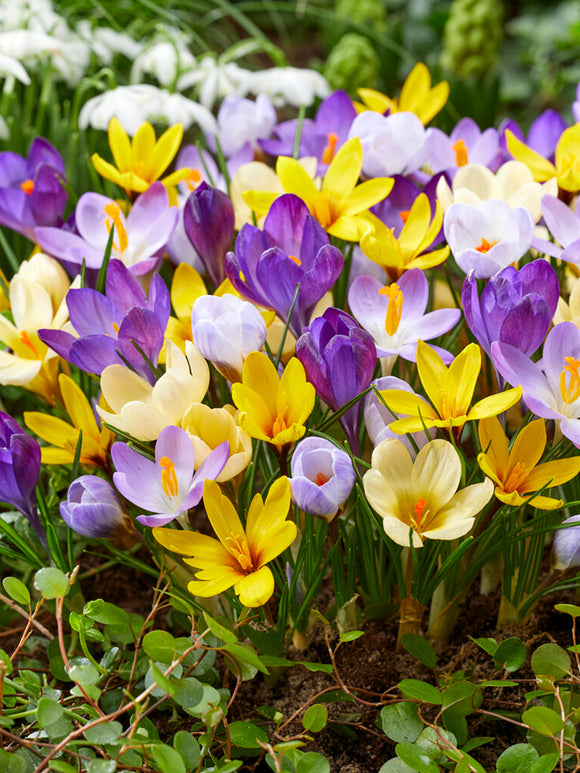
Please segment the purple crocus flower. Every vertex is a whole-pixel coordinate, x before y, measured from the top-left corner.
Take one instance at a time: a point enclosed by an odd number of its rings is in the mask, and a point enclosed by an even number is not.
[[[116,471],[113,476],[114,485],[123,496],[138,507],[150,511],[152,515],[138,515],[137,520],[147,526],[164,526],[177,518],[185,518],[189,509],[197,505],[201,499],[206,478],[215,480],[224,468],[229,456],[229,443],[225,441],[219,445],[209,454],[196,471],[194,449],[189,435],[179,427],[171,425],[162,430],[155,445],[155,461],[146,458],[126,444],[118,442],[112,446],[111,452]]]
[[[437,128],[428,128],[426,142],[427,148],[426,165],[432,174],[445,171],[452,177],[458,167],[471,163],[478,163],[495,172],[500,166],[502,156],[497,129],[489,128],[482,132],[476,122],[469,118],[465,118],[459,121],[449,136]]]
[[[556,273],[549,263],[543,260],[535,260],[518,270],[510,266],[492,276],[479,297],[474,271],[470,272],[464,283],[462,293],[462,304],[467,324],[487,354],[491,357],[491,345],[496,340],[513,346],[529,358],[539,347],[547,332],[557,307],[559,295],[559,281]]]
[[[61,516],[67,525],[80,535],[90,538],[103,538],[111,536],[123,523],[123,510],[114,488],[109,482],[95,475],[85,475],[74,480],[69,487],[66,501],[60,503],[59,507]]]
[[[169,206],[168,194],[162,183],[156,182],[137,198],[126,218],[116,202],[104,196],[92,192],[86,193],[80,198],[75,211],[75,221],[78,234],[55,228],[37,228],[34,232],[35,239],[44,251],[57,258],[80,266],[85,259],[87,269],[100,269],[111,229],[114,224],[115,232],[111,256],[120,260],[138,277],[152,272],[160,264],[165,247],[172,234],[178,219],[178,208]]]
[[[555,533],[552,552],[553,554],[552,569],[562,571],[580,566],[580,515],[575,515],[565,519],[562,523],[560,529]]]
[[[556,111],[552,109],[548,109],[539,115],[533,122],[526,138],[519,124],[512,119],[507,119],[501,123],[499,129],[500,143],[505,159],[509,161],[512,157],[507,148],[505,133],[507,128],[519,139],[541,155],[553,162],[555,153],[555,149],[562,133],[567,128],[567,124],[563,117]]]
[[[38,331],[40,339],[65,359],[85,371],[99,376],[107,365],[129,363],[138,373],[154,384],[155,378],[143,356],[133,344],[134,341],[153,365],[157,363],[170,313],[170,301],[169,292],[163,280],[158,274],[154,274],[147,297],[139,282],[120,260],[112,260],[108,266],[105,295],[88,288],[72,289],[67,293],[66,300],[71,323],[78,338],[63,330],[42,329]]]
[[[345,405],[368,387],[371,381],[376,363],[376,348],[371,336],[357,324],[353,318],[344,311],[331,307],[325,311],[321,317],[317,317],[298,339],[296,343],[296,355],[303,365],[307,375],[320,397],[335,411]],[[342,416],[340,420],[349,442],[355,454],[359,454],[358,430],[360,422],[360,405],[355,404]]]
[[[561,322],[552,328],[546,338],[543,349],[543,356],[540,362],[533,362],[523,353],[512,345],[495,341],[491,348],[493,362],[500,374],[513,386],[521,385],[525,403],[534,414],[542,418],[560,421],[560,430],[576,447],[580,448],[580,330],[571,322]]]
[[[0,411],[0,501],[10,504],[21,512],[28,520],[45,548],[47,547],[46,536],[37,511],[35,493],[41,466],[41,454],[40,447],[37,441],[25,433],[17,422],[10,415]]]
[[[62,184],[65,177],[64,163],[60,154],[46,139],[40,137],[33,140],[27,159],[10,151],[0,153],[0,224],[24,235],[31,241],[35,241],[34,230],[37,226],[55,226],[59,223],[67,201],[67,194]]]
[[[302,440],[296,445],[291,462],[291,476],[290,481],[293,501],[304,512],[331,520],[348,498],[356,480],[356,476],[350,456],[330,441],[320,437],[309,437]]]
[[[309,321],[315,305],[334,284],[345,264],[341,251],[329,244],[328,236],[315,218],[311,216],[305,203],[295,194],[285,194],[276,199],[270,208],[264,223],[264,231],[247,223],[243,226],[236,239],[235,252],[227,253],[225,263],[226,275],[240,294],[254,303],[273,308],[285,322],[288,317],[297,286],[300,286],[290,323],[290,329],[297,338]]]
[[[231,246],[234,234],[235,215],[232,203],[228,196],[221,191],[202,182],[197,189],[190,194],[184,206],[183,219],[185,233],[202,261],[213,283],[217,287],[224,278],[224,257]]]
[[[562,201],[551,195],[545,195],[542,199],[542,214],[546,225],[558,243],[551,242],[534,236],[532,246],[543,253],[576,265],[580,265],[580,216],[578,212],[578,208],[574,211]]]

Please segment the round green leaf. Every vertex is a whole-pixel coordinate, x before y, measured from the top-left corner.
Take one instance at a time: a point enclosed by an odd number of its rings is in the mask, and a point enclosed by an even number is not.
[[[310,731],[315,733],[320,731],[326,726],[328,718],[328,712],[325,706],[321,704],[316,704],[310,706],[305,712],[302,721],[303,726],[306,731]]]
[[[83,609],[83,613],[95,621],[103,624],[116,625],[129,625],[129,617],[126,611],[112,604],[101,599],[98,599],[87,602]]]
[[[398,743],[395,749],[397,756],[418,773],[440,773],[439,767],[424,750],[412,743],[402,742],[404,743]]]
[[[122,733],[123,727],[121,723],[117,721],[108,721],[86,729],[83,735],[88,742],[93,744],[102,745],[115,742]]]
[[[244,748],[249,748],[256,749],[261,747],[259,742],[268,743],[268,735],[262,728],[246,721],[237,721],[229,724],[229,730],[231,742],[235,745]]]
[[[330,773],[331,768],[327,759],[320,754],[313,752],[306,752],[298,761],[295,768],[295,773]]]
[[[143,639],[143,649],[151,659],[157,662],[165,664],[171,664],[175,656],[176,650],[174,637],[168,632],[159,630],[155,630],[147,633]]]
[[[186,731],[178,731],[173,738],[173,745],[182,758],[187,768],[195,770],[199,764],[201,751],[200,746],[196,738]]]
[[[117,764],[115,760],[92,759],[87,766],[87,773],[115,773],[117,768]]]
[[[570,614],[574,618],[580,616],[580,606],[572,604],[563,603],[555,605],[555,610],[565,613]]]
[[[404,679],[399,684],[399,688],[405,697],[413,698],[431,704],[441,704],[443,700],[441,692],[431,684],[415,679]]]
[[[29,606],[31,599],[27,586],[19,579],[14,577],[8,576],[3,579],[2,582],[4,588],[7,594],[16,602],[24,606]]]
[[[526,648],[522,641],[518,638],[512,637],[501,642],[497,647],[493,655],[495,663],[499,666],[503,666],[509,673],[517,670],[524,664],[526,657]]]
[[[187,773],[184,762],[180,754],[173,748],[163,744],[155,744],[152,748],[152,756],[160,773]]]
[[[530,767],[539,757],[538,753],[534,747],[530,744],[520,743],[510,747],[501,754],[497,761],[497,773],[526,773]]]
[[[39,699],[37,706],[37,721],[41,728],[44,728],[58,721],[63,716],[64,710],[62,706],[57,702],[47,697],[43,697]]]
[[[380,769],[378,773],[415,773],[413,768],[410,767],[402,760],[398,758],[393,758],[385,763]]]
[[[382,707],[380,714],[383,732],[392,740],[396,742],[411,741],[415,741],[425,726],[418,716],[416,704],[408,702],[398,702]]]
[[[524,712],[522,716],[522,721],[534,730],[542,735],[554,736],[561,731],[564,726],[564,721],[558,713],[546,707],[539,707],[535,706]]]
[[[65,596],[69,588],[69,579],[63,572],[56,568],[52,567],[46,567],[37,571],[34,577],[34,586],[41,594],[46,599],[53,599]]]
[[[570,672],[571,663],[569,655],[558,645],[551,643],[546,643],[537,648],[533,653],[531,657],[531,665],[533,672],[537,675],[549,676],[556,680],[560,679]]]

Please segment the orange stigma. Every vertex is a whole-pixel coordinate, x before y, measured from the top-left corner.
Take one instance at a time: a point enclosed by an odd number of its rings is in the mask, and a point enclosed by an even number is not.
[[[300,267],[302,262],[298,257],[292,255],[288,255],[288,258],[293,261],[296,265]]]
[[[514,467],[507,480],[504,486],[504,490],[509,493],[516,491],[520,485],[527,476],[527,471],[526,466],[519,461]]]
[[[399,213],[400,218],[404,222],[402,223],[406,223],[408,219],[410,212],[410,210],[404,210]]]
[[[456,159],[456,163],[458,167],[466,165],[468,162],[468,150],[464,140],[460,139],[451,147],[455,152]]]
[[[337,134],[333,133],[327,133],[327,144],[324,149],[322,155],[321,159],[322,163],[326,164],[330,164],[334,157],[336,152],[336,147],[339,139]]]
[[[166,495],[170,497],[174,497],[177,495],[179,487],[176,475],[174,468],[174,464],[169,457],[164,456],[159,460],[159,465],[162,469],[161,474],[161,480],[163,489]]]
[[[32,179],[28,179],[23,182],[20,185],[21,190],[28,196],[29,196],[33,193],[35,185],[34,181]]]
[[[193,168],[189,171],[189,175],[185,178],[185,182],[189,190],[192,191],[196,189],[202,180],[201,175],[197,169]]]
[[[39,360],[42,359],[38,353],[30,337],[26,331],[21,331],[19,334],[20,341],[31,351],[34,356],[34,358]]]
[[[480,245],[475,249],[481,253],[487,253],[491,248],[497,244],[497,241],[490,242],[486,239],[482,237]]]
[[[317,486],[321,486],[323,485],[329,480],[324,474],[320,472],[316,474],[316,481],[315,481]]]

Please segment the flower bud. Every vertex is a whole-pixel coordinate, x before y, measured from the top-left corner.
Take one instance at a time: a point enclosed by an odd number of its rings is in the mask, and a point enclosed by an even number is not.
[[[108,537],[119,527],[123,524],[123,510],[113,487],[108,481],[93,475],[85,475],[74,480],[68,489],[66,502],[60,502],[60,514],[67,525],[82,536],[94,538]]]
[[[346,501],[355,483],[355,472],[349,455],[324,438],[308,437],[298,443],[292,457],[290,481],[293,501],[305,512],[331,520]]]

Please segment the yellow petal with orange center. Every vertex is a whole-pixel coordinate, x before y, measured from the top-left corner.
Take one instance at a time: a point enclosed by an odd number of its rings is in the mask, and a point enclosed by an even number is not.
[[[158,179],[169,165],[179,149],[183,136],[183,124],[179,123],[172,126],[165,131],[154,144],[151,167],[150,168],[150,181],[154,181]],[[184,177],[183,180],[189,173],[189,169]]]
[[[127,134],[119,120],[113,116],[109,124],[108,133],[109,144],[113,157],[114,161],[120,173],[130,171],[132,163],[131,142]]]

